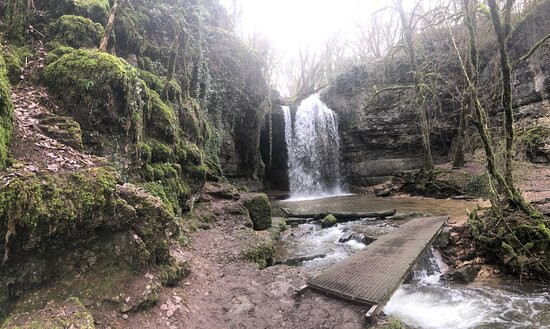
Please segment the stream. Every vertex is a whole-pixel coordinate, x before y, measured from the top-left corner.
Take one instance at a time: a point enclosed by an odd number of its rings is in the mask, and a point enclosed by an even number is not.
[[[430,248],[415,266],[410,279],[401,285],[384,308],[384,313],[397,317],[410,328],[550,328],[550,289],[525,285],[519,286],[517,280],[506,282],[488,279],[467,285],[457,285],[439,279],[446,267],[437,251]],[[375,238],[398,228],[405,221],[391,220],[375,221],[362,220],[340,224],[323,230],[316,222],[294,226],[285,233],[277,247],[278,258],[289,258],[320,254],[324,256],[302,262],[297,266],[303,266],[314,272],[320,271],[358,251],[369,247],[360,241],[362,236]],[[299,212],[376,211],[387,209],[395,209],[399,212],[417,212],[427,215],[450,215],[450,222],[464,220],[466,209],[474,209],[476,202],[453,200],[440,200],[408,197],[386,198],[379,198],[362,195],[351,195],[301,201],[273,201],[273,209],[278,210],[281,206]],[[344,242],[340,242],[341,237],[355,232],[354,238]]]

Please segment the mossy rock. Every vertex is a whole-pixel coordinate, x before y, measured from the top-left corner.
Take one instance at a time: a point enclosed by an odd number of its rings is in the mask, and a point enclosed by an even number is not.
[[[70,117],[64,116],[60,116],[50,113],[42,113],[35,117],[38,121],[38,126],[43,132],[45,134],[57,140],[78,150],[83,150],[82,137],[82,133],[79,125],[75,120]]]
[[[475,211],[469,214],[468,224],[478,253],[489,261],[502,267],[512,274],[531,277],[545,281],[550,279],[550,274],[548,270],[550,262],[546,255],[550,252],[550,220],[545,217],[541,219],[534,219],[517,210],[501,209],[504,218],[497,216],[490,211]]]
[[[78,13],[91,19],[94,21],[104,24],[106,23],[110,8],[109,4],[109,0],[72,0],[75,6]]]
[[[49,32],[51,39],[60,44],[76,48],[89,48],[98,47],[100,39],[103,34],[103,27],[100,23],[95,23],[91,20],[82,16],[68,15],[63,15],[54,23],[50,27]]]
[[[391,316],[386,319],[385,323],[377,326],[374,328],[381,329],[404,329],[406,328],[402,322],[397,318],[392,316]]]
[[[80,125],[84,133],[83,141],[100,154],[111,153],[119,145],[138,144],[145,135],[171,145],[181,143],[176,114],[173,109],[164,103],[156,92],[148,88],[138,76],[137,70],[122,59],[112,55],[94,50],[71,50],[71,48],[64,47],[56,50],[48,59],[48,64],[44,71],[44,82],[59,98],[69,113]]]
[[[0,285],[8,288],[0,291],[0,318],[6,315],[1,311],[9,309],[12,300],[28,289],[39,287],[55,278],[75,270],[89,267],[90,262],[106,265],[129,266],[136,269],[155,264],[169,263],[170,236],[178,236],[179,229],[173,216],[167,209],[161,200],[130,184],[118,185],[119,179],[111,168],[92,168],[82,172],[59,174],[36,173],[14,178],[0,189],[0,251],[4,261],[0,268]]]
[[[14,84],[20,81],[23,73],[23,64],[25,60],[32,57],[28,46],[24,46],[18,47],[12,44],[4,46],[4,55],[5,65],[7,72],[8,77],[10,82]]]
[[[4,329],[39,329],[43,328],[56,329],[64,329],[68,328],[79,329],[95,329],[93,316],[84,306],[80,300],[75,297],[71,297],[60,305],[49,305],[46,309],[31,313],[22,314],[16,317],[8,319],[1,328]]]
[[[45,67],[44,74],[44,80],[46,84],[54,93],[58,95],[65,108],[70,110],[69,114],[79,123],[84,131],[91,131],[109,136],[109,139],[124,138],[132,140],[140,136],[142,127],[139,88],[140,83],[137,77],[137,71],[123,60],[115,56],[94,50],[81,49],[70,52],[69,48],[63,48],[64,54]]]
[[[323,228],[327,228],[332,226],[336,224],[337,222],[337,218],[331,214],[327,214],[321,221],[321,225]]]
[[[262,237],[259,242],[249,247],[249,248],[245,253],[246,258],[251,261],[257,263],[260,269],[273,265],[275,251],[275,247],[272,240],[269,238]]]
[[[244,200],[244,206],[248,211],[250,215],[253,225],[254,230],[265,230],[271,227],[271,214],[272,210],[267,195],[263,194],[259,194],[250,197]]]
[[[8,148],[10,144],[13,129],[14,111],[14,107],[11,99],[10,90],[10,86],[7,74],[8,74],[3,56],[0,53],[0,169],[4,169],[8,163],[9,153]]]

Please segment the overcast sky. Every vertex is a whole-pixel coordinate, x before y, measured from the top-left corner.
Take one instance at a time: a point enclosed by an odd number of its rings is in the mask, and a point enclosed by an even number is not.
[[[371,13],[388,5],[391,1],[377,0],[238,0],[241,4],[243,10],[242,15],[242,29],[245,34],[250,34],[256,30],[272,40],[276,48],[283,52],[293,52],[302,45],[309,44],[314,47],[321,44],[337,32],[347,36],[354,32],[354,24],[363,22],[368,19]],[[232,0],[220,0],[221,4],[230,9]]]

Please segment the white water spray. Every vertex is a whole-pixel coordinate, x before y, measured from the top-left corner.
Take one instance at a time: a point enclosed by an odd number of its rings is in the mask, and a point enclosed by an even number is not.
[[[292,199],[302,199],[331,196],[342,194],[342,183],[340,161],[340,147],[336,114],[321,101],[319,94],[315,94],[300,102],[293,125],[289,107],[283,107],[285,122],[285,138],[287,143],[290,190]]]

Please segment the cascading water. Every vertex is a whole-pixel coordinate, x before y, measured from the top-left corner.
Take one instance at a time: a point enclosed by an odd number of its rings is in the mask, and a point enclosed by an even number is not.
[[[336,114],[321,101],[319,94],[315,94],[302,101],[296,113],[293,125],[289,107],[283,107],[285,122],[285,136],[287,144],[290,190],[292,199],[297,199],[321,197],[342,194],[340,164],[340,147]]]

